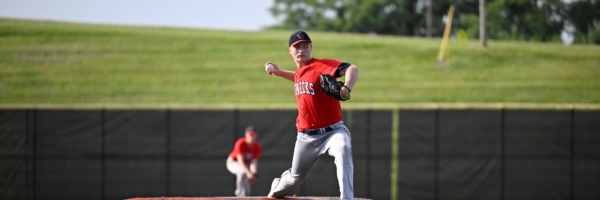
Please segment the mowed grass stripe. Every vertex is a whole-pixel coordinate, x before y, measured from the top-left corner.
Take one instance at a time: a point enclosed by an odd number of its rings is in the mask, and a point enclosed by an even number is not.
[[[284,69],[294,71],[295,67],[287,51],[287,39],[291,31],[262,31],[256,32],[208,30],[173,28],[120,26],[0,19],[0,104],[59,105],[77,104],[102,105],[118,104],[123,105],[147,104],[156,105],[236,105],[244,104],[277,105],[294,103],[293,83],[265,73],[262,65],[268,61],[276,62]],[[557,43],[490,41],[487,49],[481,48],[477,40],[449,42],[449,57],[442,69],[438,67],[436,59],[440,40],[420,38],[319,32],[310,31],[314,44],[313,56],[320,58],[333,58],[355,64],[360,67],[360,79],[352,93],[352,100],[342,103],[348,107],[374,104],[457,103],[531,103],[576,105],[600,103],[600,47],[587,45],[564,46]]]

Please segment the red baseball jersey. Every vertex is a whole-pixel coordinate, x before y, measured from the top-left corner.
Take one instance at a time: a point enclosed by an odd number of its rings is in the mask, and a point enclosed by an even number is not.
[[[294,87],[298,110],[298,116],[296,122],[297,130],[300,131],[307,129],[315,129],[322,128],[340,121],[342,120],[342,113],[339,101],[331,96],[327,95],[322,92],[319,78],[321,74],[329,74],[335,77],[335,72],[342,63],[342,62],[336,60],[311,58],[313,59],[303,67],[300,68],[295,71],[294,83]]]
[[[257,141],[256,140],[252,146],[248,146],[245,140],[245,138],[241,138],[236,141],[233,151],[228,155],[235,160],[237,160],[237,155],[242,154],[244,159],[244,163],[249,163],[254,159],[258,159],[260,158],[261,148],[262,148],[259,142]]]

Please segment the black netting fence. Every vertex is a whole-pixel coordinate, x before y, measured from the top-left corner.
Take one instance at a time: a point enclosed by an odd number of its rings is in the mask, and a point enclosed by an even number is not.
[[[92,109],[88,110],[16,109],[2,109],[0,116],[0,199],[121,199],[137,197],[177,196],[190,197],[213,196],[233,196],[235,177],[226,170],[225,161],[236,139],[243,136],[243,130],[248,124],[257,127],[263,151],[259,164],[260,182],[252,187],[252,196],[265,196],[269,191],[271,180],[290,167],[295,139],[295,110],[250,110]],[[355,196],[376,199],[566,199],[600,199],[600,112],[595,110],[528,110],[426,109],[374,110],[344,110],[344,121],[352,133]],[[306,181],[292,193],[298,196],[339,196],[339,190],[332,157],[323,156]]]

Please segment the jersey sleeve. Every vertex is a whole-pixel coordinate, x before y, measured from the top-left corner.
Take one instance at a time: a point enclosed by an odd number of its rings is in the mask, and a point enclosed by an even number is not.
[[[329,74],[337,78],[336,74],[336,72],[340,66],[343,62],[335,60],[329,59],[322,59],[321,62],[323,64],[321,70],[320,68],[321,73],[325,74]],[[339,71],[338,73],[337,75],[339,75]]]
[[[243,140],[239,140],[235,143],[234,148],[231,154],[230,154],[232,158],[237,159],[237,156],[240,154],[242,154],[242,146],[244,142]]]

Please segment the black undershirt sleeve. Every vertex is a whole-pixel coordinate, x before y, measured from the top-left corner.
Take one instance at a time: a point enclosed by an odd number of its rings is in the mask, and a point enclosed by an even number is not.
[[[342,62],[338,67],[335,72],[334,75],[336,77],[340,77],[340,72],[341,70],[346,68],[350,66],[350,63],[344,62]]]

